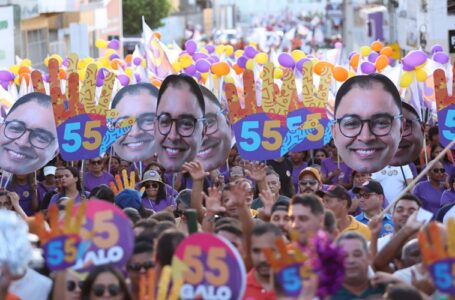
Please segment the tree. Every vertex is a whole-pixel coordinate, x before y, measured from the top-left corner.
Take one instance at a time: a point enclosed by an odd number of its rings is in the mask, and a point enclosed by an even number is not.
[[[153,29],[157,28],[163,25],[161,22],[161,19],[167,17],[170,11],[171,7],[169,0],[123,0],[123,32],[125,36],[138,35],[142,34],[142,16],[144,16],[147,24]]]

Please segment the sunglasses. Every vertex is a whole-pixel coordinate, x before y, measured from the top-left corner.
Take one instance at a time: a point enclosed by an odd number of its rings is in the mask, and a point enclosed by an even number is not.
[[[154,183],[145,184],[145,188],[149,188],[151,187],[157,189],[159,187],[159,183],[153,182]]]
[[[118,295],[121,293],[120,286],[117,284],[101,285],[103,284],[97,284],[92,287],[92,291],[95,296],[100,297],[104,295],[106,290],[108,291],[109,295],[109,296],[113,297]]]
[[[358,198],[362,198],[368,200],[370,197],[371,196],[377,193],[358,193]]]
[[[94,165],[102,165],[103,162],[100,160],[96,160],[98,161],[91,161],[90,163]]]
[[[155,264],[151,261],[147,261],[147,262],[140,264],[142,263],[132,263],[127,265],[127,270],[132,271],[140,271],[143,267],[146,271],[147,270],[151,268],[155,267]]]
[[[432,170],[434,173],[445,173],[445,168],[436,168]]]
[[[84,281],[79,281],[77,282],[72,280],[68,280],[66,283],[67,292],[68,291],[72,292],[77,288],[75,287],[79,287],[81,290],[84,283]]]

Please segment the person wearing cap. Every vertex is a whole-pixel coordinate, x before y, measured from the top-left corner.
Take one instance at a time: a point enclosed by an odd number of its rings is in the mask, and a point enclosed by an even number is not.
[[[301,194],[314,193],[321,189],[322,187],[322,180],[320,172],[315,168],[311,167],[306,167],[300,172],[299,177],[299,193]]]
[[[168,196],[164,187],[164,184],[159,173],[154,170],[150,170],[145,172],[143,176],[143,180],[139,184],[140,188],[145,187],[145,191],[142,197],[142,203],[145,209],[151,209],[156,212],[167,210],[173,212],[176,206],[175,200],[172,196]]]
[[[275,225],[279,228],[280,228],[284,236],[288,234],[289,217],[288,213],[289,207],[289,202],[283,201],[278,201],[273,204],[271,211],[270,223],[274,224]]]
[[[321,197],[325,209],[332,210],[335,215],[337,223],[338,228],[341,234],[348,231],[357,231],[369,241],[371,234],[369,228],[364,224],[358,221],[352,216],[348,214],[349,209],[351,204],[351,198],[348,192],[343,186],[339,185],[331,185],[326,188],[317,192],[316,194]]]
[[[382,187],[380,183],[376,181],[372,180],[368,180],[361,185],[354,188],[353,191],[357,196],[359,200],[359,207],[362,211],[356,216],[356,220],[368,226],[369,221],[375,216],[381,214],[383,204],[384,200],[384,192]],[[382,227],[380,232],[379,237],[392,233],[394,226],[392,218],[390,214],[385,214],[385,215],[382,221]]]
[[[54,191],[56,191],[56,184],[55,179],[56,167],[54,166],[47,166],[43,168],[43,170],[44,180],[38,183],[38,190],[40,195],[44,195],[49,192]]]

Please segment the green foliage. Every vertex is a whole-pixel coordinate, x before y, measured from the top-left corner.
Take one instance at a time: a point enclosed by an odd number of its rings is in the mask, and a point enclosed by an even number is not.
[[[171,7],[169,0],[123,0],[123,33],[125,36],[140,35],[142,32],[142,16],[144,16],[147,24],[153,29],[157,28],[162,26],[161,19],[167,17],[170,11]]]

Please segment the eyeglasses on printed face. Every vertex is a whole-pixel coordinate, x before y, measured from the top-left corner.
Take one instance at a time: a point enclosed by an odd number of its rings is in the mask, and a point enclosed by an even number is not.
[[[168,135],[171,130],[173,124],[175,123],[177,132],[181,137],[187,137],[191,136],[194,132],[196,127],[197,122],[206,120],[203,118],[196,118],[192,116],[188,116],[184,115],[176,119],[172,118],[169,113],[162,113],[157,117],[158,128],[159,132],[163,135]]]
[[[146,261],[148,262],[140,263],[131,263],[127,265],[127,269],[130,271],[134,271],[137,272],[143,269],[147,270],[156,266],[155,265],[152,261]]]
[[[102,297],[107,289],[109,296],[113,297],[119,295],[121,292],[120,286],[117,284],[101,285],[103,284],[97,284],[92,287],[92,291],[94,295],[98,297]]]
[[[218,126],[219,120],[218,115],[220,115],[224,113],[225,111],[225,109],[221,109],[216,113],[207,113],[205,116],[205,120],[207,128],[206,133],[208,135],[210,135],[216,133],[218,130]]]
[[[25,123],[17,120],[7,121],[6,120],[4,128],[4,134],[8,139],[12,140],[16,140],[22,137],[27,131],[30,132],[29,137],[29,143],[34,147],[38,149],[44,149],[48,147],[55,139],[54,135],[48,131],[43,129],[31,129],[27,128]]]
[[[436,168],[432,169],[433,172],[436,173],[445,173],[445,168]]]
[[[331,122],[338,123],[341,134],[346,137],[351,138],[357,137],[361,133],[365,123],[368,123],[368,127],[371,133],[378,137],[386,136],[390,133],[395,119],[402,119],[402,114],[394,116],[387,114],[378,114],[371,117],[373,118],[362,120],[358,115],[346,115],[339,119],[336,119]]]
[[[146,132],[155,130],[154,129],[155,122],[157,118],[157,117],[155,113],[144,113],[135,118],[135,121],[139,129]],[[116,127],[123,121],[127,119],[127,117],[121,117],[116,120],[113,124],[114,127]]]
[[[66,283],[67,292],[68,291],[72,292],[77,288],[75,287],[79,287],[81,290],[84,283],[84,281],[79,281],[77,282],[72,280],[68,280]]]
[[[358,193],[357,196],[358,194],[358,198],[362,198],[366,200],[368,200],[372,195],[376,195],[376,193]]]

